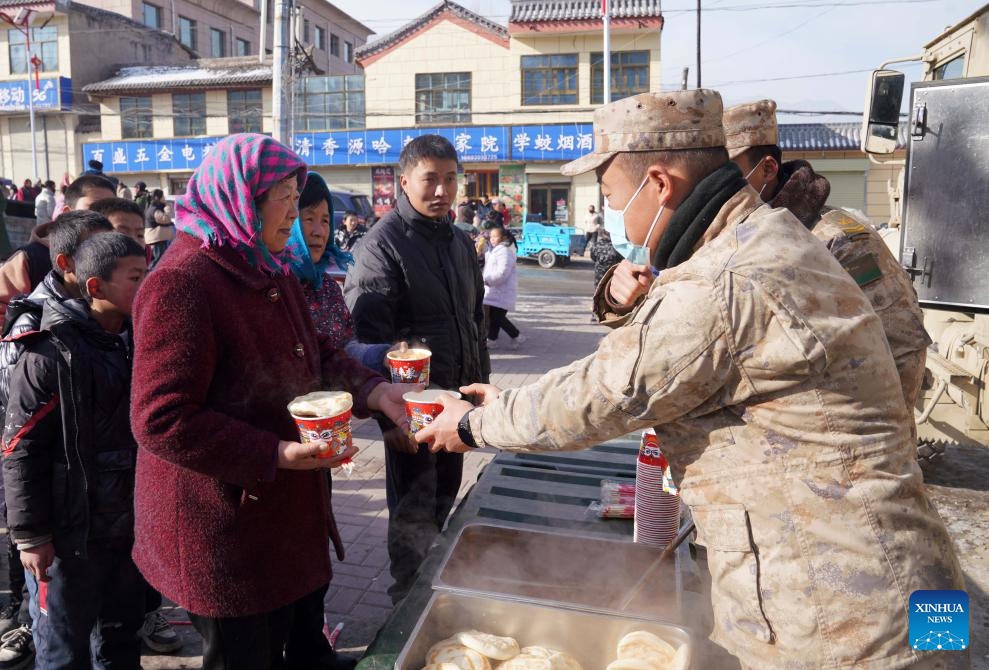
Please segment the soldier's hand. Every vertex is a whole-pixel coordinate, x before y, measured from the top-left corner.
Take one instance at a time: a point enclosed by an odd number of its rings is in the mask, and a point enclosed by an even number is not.
[[[352,446],[342,453],[331,458],[319,458],[330,449],[329,445],[321,440],[304,443],[285,441],[279,441],[277,467],[283,469],[308,470],[339,467],[346,460],[353,457],[358,451],[357,447]]]
[[[408,428],[395,427],[384,431],[382,435],[385,447],[397,453],[414,454],[418,452],[418,446],[410,437]]]
[[[642,296],[648,292],[654,278],[651,268],[647,265],[635,265],[624,259],[616,267],[612,275],[609,287],[609,295],[616,304],[626,307],[631,307]]]
[[[430,445],[430,450],[434,453],[444,450],[454,453],[465,453],[471,449],[461,441],[458,432],[458,424],[463,415],[475,407],[469,403],[445,394],[440,394],[436,400],[445,408],[430,424],[415,434],[414,439],[420,443],[426,443]]]
[[[463,395],[476,395],[480,400],[482,405],[487,405],[495,401],[501,392],[500,388],[494,385],[488,384],[476,383],[466,386],[460,387],[459,390]]]
[[[47,573],[55,558],[55,552],[53,542],[49,542],[30,548],[20,550],[20,556],[21,562],[26,571],[30,572],[39,582],[47,582],[51,579]]]

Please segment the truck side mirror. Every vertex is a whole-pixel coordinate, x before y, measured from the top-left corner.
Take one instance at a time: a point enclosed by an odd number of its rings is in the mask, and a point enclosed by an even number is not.
[[[896,150],[901,105],[906,75],[896,70],[876,70],[872,74],[866,100],[866,114],[863,119],[863,126],[861,136],[861,148],[864,153],[890,155]]]

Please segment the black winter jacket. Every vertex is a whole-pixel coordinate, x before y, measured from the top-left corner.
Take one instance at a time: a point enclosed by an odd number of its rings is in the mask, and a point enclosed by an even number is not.
[[[354,319],[358,339],[363,342],[398,342],[423,343],[432,351],[430,375],[431,386],[448,389],[476,382],[487,382],[490,374],[490,363],[483,327],[483,282],[473,245],[468,236],[446,220],[433,220],[418,214],[404,194],[397,200],[397,206],[374,225],[354,250],[355,265],[348,273],[345,285],[345,299]]]
[[[66,291],[61,277],[53,271],[47,274],[30,295],[13,299],[9,304],[5,316],[2,334],[4,339],[0,343],[0,416],[5,412],[10,386],[10,379],[17,361],[25,348],[24,334],[39,331],[44,303],[48,300],[62,301],[71,298]]]
[[[3,471],[8,526],[15,542],[30,547],[54,540],[56,555],[86,557],[88,543],[105,541],[126,546],[133,541],[136,444],[129,423],[131,364],[130,348],[119,336],[105,332],[90,315],[88,307],[82,300],[46,301],[39,333],[24,337],[28,344],[13,371],[3,437]]]

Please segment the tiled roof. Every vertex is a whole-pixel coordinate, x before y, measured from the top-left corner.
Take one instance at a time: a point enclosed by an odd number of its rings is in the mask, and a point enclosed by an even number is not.
[[[601,0],[513,0],[510,18],[510,22],[530,23],[544,21],[578,21],[601,18]],[[660,0],[610,0],[610,16],[614,18],[627,18],[658,17],[662,16]]]
[[[838,123],[815,123],[779,124],[779,147],[785,151],[825,151],[832,150],[856,151],[860,149],[861,124],[852,122]],[[907,126],[901,123],[898,133],[897,147],[902,148],[907,145]]]
[[[474,24],[501,39],[507,40],[509,36],[506,28],[467,9],[460,5],[449,0],[444,0],[423,14],[398,29],[360,47],[354,52],[358,59],[369,56],[384,50],[410,36],[436,18],[444,12],[448,12],[459,18]]]
[[[121,68],[114,77],[87,85],[83,89],[85,93],[108,95],[122,93],[164,89],[187,88],[219,88],[225,86],[260,84],[269,84],[272,80],[272,69],[270,63],[260,64],[255,57],[234,59],[204,59],[191,66],[141,66]],[[233,61],[226,64],[222,61]]]

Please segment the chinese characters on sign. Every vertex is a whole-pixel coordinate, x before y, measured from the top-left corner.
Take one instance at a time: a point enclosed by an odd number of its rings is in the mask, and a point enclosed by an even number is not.
[[[403,147],[421,134],[440,134],[453,143],[462,162],[551,161],[569,161],[589,153],[593,147],[591,124],[553,124],[549,125],[448,128],[420,128],[344,131],[295,134],[290,145],[302,159],[312,166],[347,165],[397,165]],[[105,163],[107,172],[143,172],[174,169],[181,170],[194,170],[220,137],[139,140],[85,143],[83,147],[83,164],[94,157]],[[3,89],[0,83],[0,103]]]
[[[0,83],[0,112],[22,112],[29,110],[28,96],[30,92],[32,105],[35,110],[57,110],[71,107],[72,98],[71,91],[71,78],[61,78],[40,79],[36,87],[34,80],[6,81]]]

